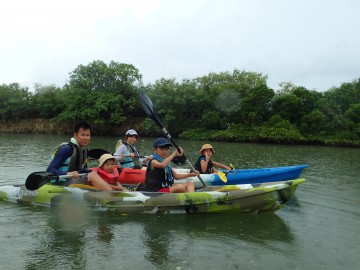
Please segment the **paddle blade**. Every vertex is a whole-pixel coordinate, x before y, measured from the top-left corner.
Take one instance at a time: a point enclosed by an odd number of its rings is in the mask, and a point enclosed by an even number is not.
[[[231,170],[235,170],[235,168],[231,162],[230,165]]]
[[[103,154],[109,154],[111,153],[103,149],[90,149],[91,150],[88,150],[87,154],[89,155],[87,156],[95,159],[99,159]]]
[[[157,125],[161,128],[163,128],[163,126],[155,112],[154,108],[153,103],[149,97],[144,93],[140,91],[139,91],[138,95],[140,104],[144,111],[147,115],[149,117],[153,120],[154,120]]]
[[[225,173],[221,171],[218,171],[218,175],[222,182],[223,181],[225,184],[227,182],[227,178]]]
[[[187,159],[183,154],[182,156],[178,156],[173,158],[172,161],[175,164],[180,166],[184,166],[186,162],[186,158]]]
[[[59,178],[57,175],[53,175],[47,172],[34,172],[28,176],[25,182],[25,185],[26,189],[31,190],[36,190],[45,184],[52,180],[55,180]]]

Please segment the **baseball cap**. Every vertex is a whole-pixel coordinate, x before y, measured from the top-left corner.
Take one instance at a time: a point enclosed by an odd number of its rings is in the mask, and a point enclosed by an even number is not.
[[[130,130],[127,130],[125,135],[128,136],[126,135],[132,136],[130,135],[134,135],[138,136],[137,132],[133,129],[128,129]]]
[[[161,138],[156,139],[153,144],[154,149],[155,148],[158,147],[169,146],[169,147],[173,145],[165,138],[161,137]]]

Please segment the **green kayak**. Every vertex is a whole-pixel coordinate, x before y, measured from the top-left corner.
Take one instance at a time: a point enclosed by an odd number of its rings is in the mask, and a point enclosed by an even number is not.
[[[93,211],[109,211],[120,214],[139,213],[161,214],[174,213],[219,213],[226,212],[249,213],[273,212],[278,210],[284,206],[290,199],[296,190],[297,186],[306,180],[299,177],[299,179],[283,181],[262,183],[257,185],[253,184],[232,185],[220,186],[210,186],[205,189],[192,193],[174,193],[140,192],[101,191],[88,188],[81,188],[72,186],[66,187],[47,184],[34,191],[27,190],[23,185],[16,186],[10,185],[0,187],[0,200],[31,205],[38,205],[54,207],[70,202],[75,203],[80,203]]]

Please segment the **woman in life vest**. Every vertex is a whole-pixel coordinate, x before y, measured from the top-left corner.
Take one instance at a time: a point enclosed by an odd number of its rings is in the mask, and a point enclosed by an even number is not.
[[[128,191],[128,190],[119,183],[119,174],[118,170],[114,166],[116,162],[116,161],[115,157],[110,154],[105,154],[100,157],[97,172],[100,177],[109,184],[109,185],[113,190]]]
[[[116,149],[114,155],[119,164],[119,168],[135,168],[139,169],[146,165],[148,161],[153,157],[151,155],[145,159],[140,159],[140,154],[136,145],[138,137],[138,133],[134,129],[130,129],[126,131],[126,132],[124,141],[119,140],[116,145],[115,149]]]

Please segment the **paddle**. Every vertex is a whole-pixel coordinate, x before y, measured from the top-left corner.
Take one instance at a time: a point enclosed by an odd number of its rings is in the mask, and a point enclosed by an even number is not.
[[[60,175],[54,175],[48,172],[44,171],[42,172],[35,172],[30,174],[27,178],[25,182],[25,185],[26,189],[31,190],[36,190],[45,184],[53,180],[57,181],[60,177],[63,178],[71,178],[74,176],[72,175],[64,175],[58,176]],[[82,175],[84,174],[80,174],[80,176]]]
[[[217,173],[221,181],[224,181],[222,182],[227,183],[227,174],[221,171],[218,171]]]
[[[141,105],[143,109],[147,115],[149,117],[161,128],[165,136],[170,140],[173,145],[178,151],[179,153],[181,152],[180,148],[175,142],[172,138],[168,131],[166,129],[162,124],[155,112],[154,109],[153,104],[149,97],[144,93],[140,91],[139,92],[139,100]],[[195,171],[195,169],[191,163],[186,157],[187,156],[183,155],[184,159],[193,171]],[[201,182],[205,186],[203,187],[207,186],[199,174],[198,177]]]
[[[95,159],[99,159],[103,154],[112,154],[114,156],[131,156],[129,155],[116,155],[111,153],[106,150],[102,149],[92,149],[88,150],[88,156]],[[134,157],[147,158],[150,156],[135,155]]]
[[[88,151],[88,156],[91,158],[98,159],[104,154],[112,154],[106,150],[102,149],[91,149],[89,150]],[[185,160],[181,155],[180,157],[176,157],[171,161],[177,165],[182,166],[185,164]],[[149,158],[150,156],[135,155],[134,157],[145,158]],[[117,155],[113,154],[113,156],[123,156],[127,157],[131,155]]]

